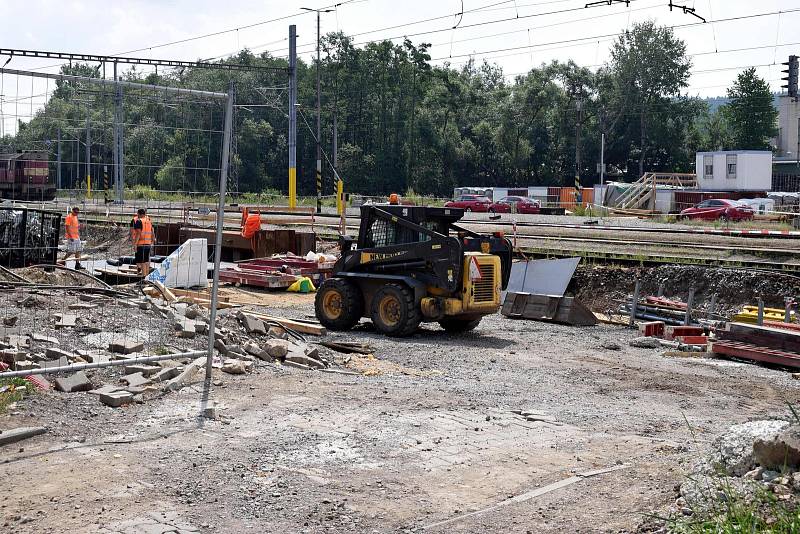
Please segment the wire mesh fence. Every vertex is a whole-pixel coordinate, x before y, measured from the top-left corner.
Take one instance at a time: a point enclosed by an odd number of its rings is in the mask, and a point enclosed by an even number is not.
[[[140,368],[144,376],[159,375],[161,379],[177,378],[176,371],[151,365],[164,359],[186,364],[190,358],[195,369],[205,366],[210,377],[215,331],[219,262],[230,150],[233,94],[148,85],[89,76],[55,75],[4,69],[0,75],[0,190],[15,202],[0,209],[0,379],[57,372],[63,388],[84,387],[76,370],[125,366],[127,371]],[[211,190],[203,199],[204,209],[194,211],[196,221],[210,230],[204,239],[188,239],[179,231],[187,216],[186,203],[124,197],[127,190],[166,188],[174,191]],[[182,294],[189,291],[208,296],[200,305],[180,301]],[[99,378],[112,380],[120,371],[103,369]],[[207,400],[210,383],[207,379],[202,397]],[[142,384],[126,384],[129,393]]]

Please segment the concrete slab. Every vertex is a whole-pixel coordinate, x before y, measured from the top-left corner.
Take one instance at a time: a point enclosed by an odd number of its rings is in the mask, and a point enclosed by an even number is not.
[[[144,343],[122,336],[113,339],[109,344],[108,350],[115,353],[128,354],[135,352],[141,352],[144,348]]]
[[[138,373],[129,374],[122,377],[122,381],[126,383],[128,386],[133,387],[143,386],[148,384],[152,381],[148,378],[144,377],[142,373],[138,371]]]
[[[72,375],[65,377],[59,377],[55,379],[55,386],[58,391],[69,392],[90,391],[94,388],[91,382],[83,371],[80,371]]]
[[[113,407],[118,407],[133,402],[134,395],[132,393],[125,391],[118,391],[116,392],[100,394],[99,398],[101,403]]]
[[[20,427],[13,429],[0,431],[0,446],[1,446],[13,443],[39,435],[43,434],[47,431],[45,427]]]
[[[75,327],[78,316],[74,314],[57,314],[58,320],[55,325],[56,328]]]

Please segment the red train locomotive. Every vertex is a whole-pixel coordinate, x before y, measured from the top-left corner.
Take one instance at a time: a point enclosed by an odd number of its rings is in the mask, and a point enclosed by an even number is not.
[[[26,200],[54,200],[56,193],[56,188],[49,176],[48,161],[48,154],[44,151],[24,151],[14,153],[0,154],[0,196],[5,199]]]

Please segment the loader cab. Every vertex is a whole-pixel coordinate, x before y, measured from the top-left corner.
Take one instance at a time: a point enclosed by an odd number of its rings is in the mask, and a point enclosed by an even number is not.
[[[451,208],[435,208],[420,206],[408,206],[389,204],[361,206],[361,224],[357,245],[358,249],[383,247],[388,246],[423,242],[431,240],[431,235],[397,224],[397,219],[402,218],[433,232],[447,236],[451,225],[463,217],[463,210]],[[375,207],[393,216],[391,220],[380,216]]]

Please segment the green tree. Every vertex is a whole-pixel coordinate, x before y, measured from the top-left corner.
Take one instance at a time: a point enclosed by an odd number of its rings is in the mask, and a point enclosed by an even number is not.
[[[637,116],[639,137],[637,150],[639,177],[643,174],[648,150],[652,144],[648,132],[651,122],[658,124],[653,119],[656,106],[662,111],[664,101],[679,96],[680,90],[688,86],[689,72],[692,63],[686,55],[686,44],[675,36],[671,28],[657,26],[652,20],[635,25],[615,42],[611,50],[611,68],[616,79],[615,90],[625,95],[621,100],[625,109]],[[629,132],[635,129],[629,123],[628,128]]]
[[[778,117],[778,113],[773,104],[773,97],[768,84],[765,80],[756,75],[756,68],[749,68],[738,75],[737,79],[733,86],[728,89],[728,96],[731,101],[722,108],[730,126],[734,148],[741,150],[771,150],[770,139],[777,134],[776,122]]]

